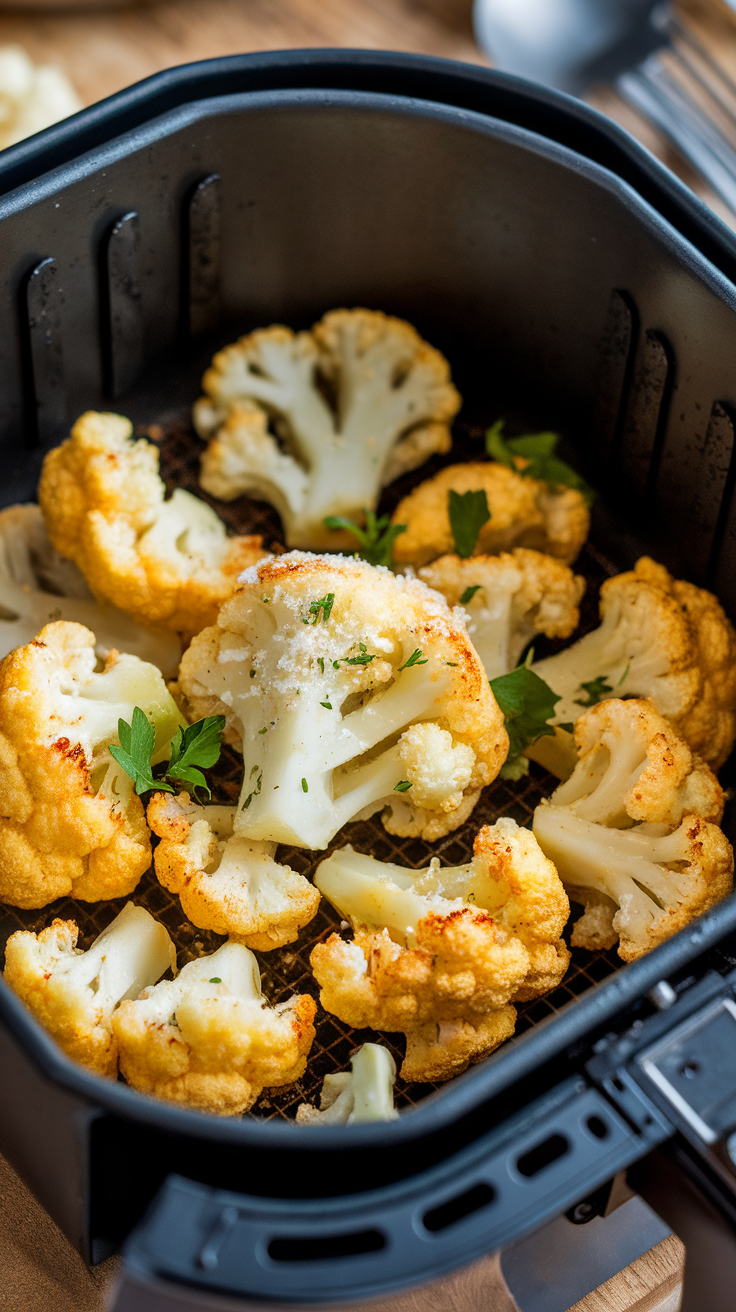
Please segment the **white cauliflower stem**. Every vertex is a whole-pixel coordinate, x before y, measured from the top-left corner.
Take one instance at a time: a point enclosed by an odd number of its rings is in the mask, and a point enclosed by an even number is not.
[[[75,565],[57,554],[50,544],[40,508],[35,504],[11,506],[0,512],[0,659],[16,647],[30,642],[48,621],[62,619],[82,624],[96,632],[96,652],[104,659],[112,649],[121,650],[157,665],[167,679],[175,676],[181,656],[181,644],[173,632],[141,626],[113,606],[96,602],[81,573]]]
[[[156,875],[163,886],[180,896],[182,908],[192,924],[225,934],[251,948],[265,952],[293,941],[317,912],[321,895],[307,879],[275,861],[276,844],[232,836],[236,806],[198,806],[184,792],[177,797],[157,792],[149,804],[147,818],[153,832],[161,838],[154,855]]]
[[[463,560],[457,555],[444,556],[418,570],[419,578],[444,595],[451,606],[462,605],[465,609],[468,631],[490,680],[516,669],[525,646],[539,633],[556,638],[570,637],[579,621],[578,604],[585,589],[585,581],[560,560],[538,551],[517,547],[511,552],[498,555],[475,555]]]
[[[347,821],[385,808],[384,824],[391,832],[436,838],[461,824],[472,809],[482,787],[497,775],[509,745],[502,718],[466,633],[442,599],[421,584],[359,561],[292,553],[247,571],[239,593],[221,609],[217,626],[199,634],[181,661],[180,686],[193,716],[224,712],[233,742],[243,743],[244,779],[234,830],[235,836],[321,849]]]
[[[394,1106],[394,1087],[396,1067],[391,1053],[381,1045],[366,1042],[351,1058],[351,1071],[325,1075],[320,1101],[320,1111],[308,1104],[302,1104],[297,1108],[296,1120],[298,1124],[329,1125],[393,1120],[399,1118]]]
[[[306,995],[298,995],[271,1007],[262,995],[258,965],[253,953],[240,944],[228,942],[212,954],[186,964],[175,980],[145,989],[138,1000],[124,1002],[113,1016],[113,1028],[119,1045],[121,1073],[134,1088],[157,1097],[221,1115],[237,1115],[249,1109],[264,1087],[278,1087],[301,1077],[314,1036],[315,1002]]]
[[[176,967],[175,951],[167,930],[144,909],[129,902],[85,953],[76,948],[78,929],[74,922],[57,919],[38,935],[19,930],[7,941],[4,979],[70,1057],[105,1076],[116,1077],[118,1052],[111,1025],[114,1009],[123,999],[136,997],[145,986],[154,984],[167,969]]]
[[[573,944],[594,949],[612,946],[619,939],[619,956],[632,961],[672,935],[731,891],[733,880],[733,850],[717,824],[723,811],[723,793],[709,767],[697,759],[649,701],[607,700],[589,711],[577,722],[575,735],[581,757],[570,779],[534,811],[534,832],[544,853],[553,861],[572,898],[585,906],[585,913],[573,928]]]
[[[202,487],[225,501],[246,493],[273,503],[283,519],[288,546],[314,547],[354,544],[324,527],[323,519],[331,514],[359,518],[364,509],[375,509],[382,485],[423,463],[432,453],[450,449],[449,425],[461,403],[443,356],[423,341],[409,324],[375,311],[332,311],[309,332],[297,333],[279,326],[257,331],[217,354],[202,383],[206,394],[194,407],[194,423],[201,436],[213,439],[202,460]],[[269,415],[286,450],[268,432]],[[326,398],[326,391],[334,397],[334,409]]]

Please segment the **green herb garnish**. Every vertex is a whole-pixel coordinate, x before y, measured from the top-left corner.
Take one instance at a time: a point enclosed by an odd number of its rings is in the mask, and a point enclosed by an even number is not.
[[[306,778],[302,778],[301,782],[302,790],[305,794],[308,793],[308,784]]]
[[[321,618],[324,623],[328,623],[335,598],[335,593],[328,593],[322,598],[311,603],[309,609],[309,615],[314,618],[304,621],[314,625],[318,624]]]
[[[217,984],[222,983],[222,981],[221,977],[211,977],[208,982]]]
[[[421,659],[422,655],[421,649],[415,649],[409,658],[403,665],[399,667],[398,673],[399,672],[417,665],[422,665],[428,663],[428,658]]]
[[[393,791],[397,791],[401,793],[405,792],[413,786],[410,781],[403,780],[396,784]]]
[[[491,518],[485,490],[473,490],[460,494],[451,488],[448,495],[448,511],[451,530],[457,554],[464,559],[472,556],[481,529]]]
[[[365,528],[361,527],[348,518],[341,516],[328,516],[322,521],[328,529],[343,529],[352,534],[360,544],[360,548],[356,555],[373,565],[382,565],[393,569],[393,548],[396,537],[407,529],[406,524],[391,524],[389,515],[385,514],[378,518],[372,510],[365,510]]]
[[[467,605],[482,587],[482,585],[470,585],[465,589],[460,598],[460,605]]]
[[[550,432],[530,434],[508,439],[503,437],[504,420],[498,420],[486,433],[486,447],[488,455],[504,464],[522,476],[540,479],[553,491],[566,486],[578,490],[589,506],[595,498],[595,492],[573,468],[554,454],[560,435]]]
[[[549,722],[554,715],[554,707],[561,698],[529,667],[534,653],[530,652],[526,662],[509,673],[490,680],[490,686],[499,707],[504,715],[505,725],[509,738],[509,750],[507,759],[500,771],[501,778],[518,779],[528,772],[528,763],[523,756],[524,749],[544,736],[554,736],[555,729]]]
[[[179,726],[170,746],[170,759],[160,777],[155,777],[152,772],[151,760],[155,739],[155,731],[142,709],[136,706],[133,711],[131,725],[120,719],[118,723],[119,746],[111,744],[109,750],[116,761],[134,781],[137,794],[141,795],[153,789],[170,792],[176,791],[166,779],[179,783],[187,783],[195,789],[202,788],[209,799],[211,792],[201,770],[213,766],[220,757],[222,736],[226,719],[222,716],[207,717],[185,728]]]
[[[333,708],[331,703],[327,701],[322,701],[324,702],[320,702],[320,705],[327,709],[332,710]]]
[[[359,655],[352,657],[343,657],[333,661],[333,668],[338,669],[341,662],[353,666],[366,666],[377,657],[373,654],[368,654],[367,649],[365,644],[359,642]]]
[[[575,699],[575,704],[585,708],[589,708],[599,703],[607,694],[612,692],[613,688],[607,681],[608,676],[602,675],[590,681],[581,683],[579,689],[587,694],[585,698]]]

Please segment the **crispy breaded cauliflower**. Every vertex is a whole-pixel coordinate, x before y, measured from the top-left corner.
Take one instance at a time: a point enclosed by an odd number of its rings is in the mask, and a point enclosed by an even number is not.
[[[419,486],[400,502],[392,517],[392,523],[407,526],[394,543],[394,558],[397,566],[421,566],[454,551],[448,508],[449,492],[485,491],[490,518],[480,530],[474,551],[474,555],[494,555],[520,546],[538,550],[570,564],[576,559],[588,536],[590,517],[585,499],[578,490],[569,487],[551,492],[544,481],[522,476],[498,461],[464,463],[447,467]]]
[[[351,1058],[351,1071],[325,1075],[318,1109],[309,1104],[299,1104],[296,1115],[296,1124],[331,1125],[396,1120],[399,1114],[394,1107],[394,1085],[396,1074],[396,1066],[390,1051],[381,1045],[365,1042]]]
[[[131,894],[151,860],[150,838],[141,801],[133,792],[133,782],[107,751],[109,744],[118,741],[118,719],[130,720],[137,705],[145,712],[155,729],[154,760],[163,759],[182,718],[157,669],[134,656],[112,652],[102,672],[96,672],[95,635],[81,625],[60,621],[45,626],[34,641],[11,652],[0,664],[0,900],[24,908],[39,908],[66,894],[89,902]]]
[[[463,560],[458,555],[447,555],[418,570],[419,577],[431,587],[443,594],[451,606],[464,605],[468,632],[490,680],[516,669],[525,646],[540,632],[551,638],[569,638],[579,622],[578,605],[585,589],[585,578],[574,575],[567,565],[547,554],[517,547],[509,554],[473,556]]]
[[[257,960],[242,944],[228,942],[213,953],[184,965],[176,979],[145,989],[138,1000],[124,1002],[113,1016],[113,1030],[119,1046],[120,1069],[128,1083],[141,1092],[219,1115],[240,1115],[252,1106],[264,1087],[279,1087],[297,1080],[303,1074],[314,1037],[315,1000],[306,995],[293,995],[289,1000],[271,1007],[262,995]]]
[[[313,949],[310,962],[321,991],[321,1006],[352,1027],[405,1032],[408,1044],[401,1075],[410,1080],[444,1080],[484,1057],[513,1032],[516,1014],[512,1002],[530,999],[558,985],[567,967],[570,955],[560,936],[569,914],[569,902],[552,863],[544,857],[532,833],[506,817],[479,831],[470,863],[442,869],[436,857],[427,869],[414,871],[356,853],[348,846],[321,862],[314,880],[320,890],[354,928],[354,941],[345,943],[336,933]]]
[[[618,954],[626,961],[635,959],[669,937],[731,892],[733,880],[733,850],[718,826],[723,810],[723,793],[710,768],[693,754],[649,700],[604,700],[579,719],[574,733],[581,757],[571,777],[535,810],[533,830],[543,851],[554,862],[572,898],[585,906],[585,912],[573,929],[572,944],[593,949],[611,947],[619,940]]]
[[[532,668],[561,698],[555,709],[556,723],[575,722],[593,697],[597,700],[616,697],[649,697],[689,746],[717,770],[726,761],[736,736],[736,633],[715,596],[689,583],[672,578],[664,567],[644,556],[632,570],[605,581],[600,592],[601,626],[562,652],[534,664]],[[571,734],[558,731],[556,740],[542,740],[528,753],[564,779],[576,762]],[[549,757],[550,744],[560,759]]]
[[[74,563],[59,556],[51,546],[40,507],[32,504],[10,506],[0,512],[0,659],[14,648],[29,643],[45,624],[54,619],[63,619],[83,624],[96,633],[96,652],[104,660],[112,649],[123,650],[158,666],[167,679],[176,676],[181,655],[181,644],[175,634],[162,628],[155,629],[142,626],[113,606],[96,602],[83,576]]]
[[[317,913],[321,895],[306,878],[274,860],[276,844],[232,836],[236,806],[196,805],[185,792],[178,795],[156,793],[148,805],[147,818],[153,833],[162,838],[154,853],[155,872],[162,885],[179,896],[184,913],[194,925],[226,935],[254,950],[267,951],[295,941],[300,931]]]
[[[0,46],[0,149],[4,149],[81,110],[83,105],[76,91],[63,71],[53,64],[35,65],[26,50],[17,43]]]
[[[194,406],[194,425],[201,436],[211,440],[202,460],[201,485],[212,495],[228,501],[245,493],[273,504],[281,516],[289,547],[355,546],[349,535],[325,528],[324,517],[339,515],[360,519],[364,510],[375,510],[382,486],[451,447],[449,426],[461,403],[444,356],[423,341],[411,324],[372,310],[332,310],[308,332],[295,333],[281,325],[259,330],[217,353],[202,382],[206,394]],[[285,451],[267,429],[269,416]]]
[[[18,930],[7,940],[4,979],[69,1057],[101,1075],[116,1079],[118,1066],[118,1046],[111,1029],[114,1009],[123,998],[136,997],[145,986],[154,984],[168,968],[176,969],[175,950],[167,930],[144,909],[129,902],[85,952],[76,948],[79,930],[75,922],[56,919],[38,934]]]
[[[233,593],[239,572],[265,556],[260,537],[227,537],[225,525],[208,505],[179,487],[168,500],[158,471],[159,451],[151,442],[133,439],[131,422],[119,415],[89,411],[76,421],[70,438],[45,456],[38,492],[51,543],[57,552],[76,563],[96,597],[114,605],[144,624],[158,624],[188,638],[213,622],[221,603]]]
[[[322,849],[349,820],[384,810],[384,824],[390,832],[435,839],[457,827],[471,811],[483,786],[496,777],[508,751],[508,739],[501,715],[467,635],[443,599],[420,583],[357,560],[292,552],[247,571],[237,595],[223,606],[216,625],[197,636],[182,660],[179,685],[193,716],[224,713],[232,741],[243,745],[244,780],[233,833],[239,837]]]

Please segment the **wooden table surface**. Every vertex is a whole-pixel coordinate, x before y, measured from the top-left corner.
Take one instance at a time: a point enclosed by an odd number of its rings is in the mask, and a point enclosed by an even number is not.
[[[409,51],[486,64],[474,43],[471,22],[472,0],[160,0],[150,3],[99,10],[16,11],[0,6],[0,43],[21,42],[36,61],[57,63],[68,75],[87,105],[159,70],[191,61],[232,53],[294,47],[362,47]],[[101,1312],[114,1269],[115,1258],[91,1275],[15,1175],[0,1158],[0,1305],[4,1312]],[[672,1237],[576,1306],[575,1312],[677,1312],[683,1247]],[[390,1302],[395,1312],[510,1312],[517,1306],[508,1295],[495,1257],[491,1257],[437,1285]],[[599,92],[592,101],[621,122],[682,177],[733,227],[736,221],[661,138],[611,93]],[[682,0],[682,7],[700,35],[736,78],[736,22],[721,0]]]

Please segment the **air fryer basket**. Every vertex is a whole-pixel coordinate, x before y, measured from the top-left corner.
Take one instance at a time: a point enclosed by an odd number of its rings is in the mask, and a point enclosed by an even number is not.
[[[332,306],[364,304],[404,316],[446,353],[465,401],[451,459],[480,455],[484,428],[503,413],[512,431],[559,427],[574,462],[606,493],[595,512],[592,542],[577,564],[590,582],[583,625],[594,625],[599,581],[647,549],[677,573],[713,587],[736,615],[733,384],[736,349],[736,245],[730,235],[626,137],[586,108],[501,75],[403,56],[304,52],[226,60],[165,74],[8,153],[0,164],[4,332],[0,349],[0,429],[5,503],[32,497],[43,454],[86,407],[118,408],[161,447],[163,476],[197,492],[198,444],[187,415],[211,351],[241,332],[276,320],[305,327]],[[663,978],[674,987],[668,1028],[729,990],[736,908],[732,898],[647,958],[621,969],[616,954],[575,951],[570,971],[553,995],[520,1008],[517,1037],[486,1062],[444,1088],[399,1086],[404,1116],[395,1125],[303,1130],[285,1123],[364,1038],[322,1013],[308,1073],[297,1087],[266,1094],[242,1122],[223,1122],[152,1101],[71,1066],[4,987],[0,988],[0,1144],[71,1238],[96,1260],[122,1239],[163,1184],[157,1204],[130,1251],[132,1300],[156,1278],[253,1296],[324,1299],[380,1291],[448,1269],[557,1213],[677,1130],[688,1135],[661,1086],[629,1068],[664,1021],[645,994]],[[554,782],[534,765],[528,779],[487,789],[469,824],[437,845],[392,839],[377,820],[351,826],[338,840],[418,868],[435,853],[454,864],[467,859],[478,825],[507,813],[524,823]],[[326,906],[293,946],[261,956],[266,991],[274,1001],[298,988],[316,992],[308,967],[310,947],[339,923]],[[178,903],[149,875],[135,895],[170,928],[183,962],[222,941],[186,923]],[[65,902],[39,912],[1,911],[0,936],[70,914],[88,943],[119,907]],[[279,539],[279,522],[269,508],[243,500],[218,510],[233,529]],[[223,799],[238,790],[238,761],[228,755],[217,776]],[[384,508],[440,465],[437,461],[385,492]],[[283,848],[280,855],[298,870],[312,870],[319,855]],[[729,1166],[711,1162],[712,1175],[727,1189]]]

